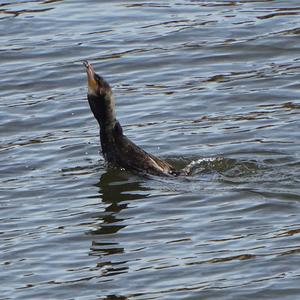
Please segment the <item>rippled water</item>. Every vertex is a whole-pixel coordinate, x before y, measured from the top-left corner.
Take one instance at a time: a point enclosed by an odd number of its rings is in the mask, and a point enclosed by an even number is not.
[[[0,1],[0,66],[0,138],[0,299],[248,299],[298,299],[300,292],[299,254],[300,250],[300,154],[299,112],[300,106],[300,7],[297,1],[203,1],[199,0],[173,1],[24,1]],[[117,104],[117,113],[127,135],[147,151],[165,158],[181,168],[189,164],[190,176],[174,178],[147,177],[107,168],[99,151],[98,128],[86,102],[86,81],[82,63],[87,58],[113,86]]]

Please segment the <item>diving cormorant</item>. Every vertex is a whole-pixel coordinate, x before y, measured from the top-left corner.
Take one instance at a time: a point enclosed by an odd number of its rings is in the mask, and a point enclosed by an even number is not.
[[[132,170],[157,175],[177,175],[179,174],[174,167],[165,161],[146,152],[135,144],[124,135],[121,125],[116,118],[114,97],[110,85],[100,76],[96,74],[91,64],[84,60],[84,64],[87,73],[88,87],[88,92],[87,96],[90,107],[100,127],[100,137],[103,156],[107,162],[111,165],[123,168],[126,170]]]

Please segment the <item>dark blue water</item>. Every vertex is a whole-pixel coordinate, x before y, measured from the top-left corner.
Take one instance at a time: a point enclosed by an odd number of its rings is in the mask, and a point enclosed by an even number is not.
[[[299,254],[300,250],[300,135],[299,131],[300,87],[300,7],[297,1],[117,1],[16,1],[0,1],[0,285],[0,299],[104,299],[108,300],[141,299],[223,299],[298,299],[300,292]],[[190,176],[175,178],[148,177],[116,169],[107,168],[100,153],[97,123],[90,112],[86,98],[86,75],[81,62],[88,59],[98,72],[110,82],[115,94],[118,118],[127,136],[147,151],[164,158],[178,167],[190,166]]]

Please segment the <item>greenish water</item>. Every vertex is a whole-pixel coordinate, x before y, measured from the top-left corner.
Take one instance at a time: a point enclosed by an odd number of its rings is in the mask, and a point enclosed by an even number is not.
[[[102,1],[22,1],[0,2],[0,66],[0,299],[104,299],[108,300],[173,299],[286,299],[293,300],[299,297],[300,207],[300,135],[299,131],[300,87],[300,8],[296,1]],[[95,69],[111,83],[116,98],[117,114],[127,136],[147,151],[164,158],[179,167],[191,164],[191,176],[175,178],[147,177],[107,168],[99,151],[98,128],[86,101],[86,75],[81,62],[86,59],[93,63]]]

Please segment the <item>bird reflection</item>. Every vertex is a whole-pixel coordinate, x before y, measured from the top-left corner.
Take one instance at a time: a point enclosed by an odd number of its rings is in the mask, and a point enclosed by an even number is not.
[[[100,200],[108,206],[105,209],[105,213],[101,215],[102,222],[98,229],[93,231],[93,234],[113,234],[118,232],[122,228],[126,227],[124,220],[120,217],[117,216],[122,210],[127,209],[128,205],[131,201],[147,197],[145,193],[146,189],[140,186],[140,178],[134,176],[126,172],[120,172],[120,170],[111,169],[104,173],[101,177],[98,183],[95,185],[99,187]]]
[[[121,245],[117,238],[120,237],[119,231],[127,227],[126,220],[127,219],[120,216],[122,211],[127,209],[131,202],[148,196],[147,189],[141,186],[142,178],[128,173],[114,169],[108,169],[101,177],[99,181],[96,185],[99,189],[99,197],[102,203],[107,205],[104,212],[99,213],[95,218],[95,227],[90,233],[94,238],[91,248],[91,255],[97,256],[101,259],[97,265],[97,268],[101,270],[101,276],[111,276],[128,272],[127,262],[125,259],[120,261],[120,255],[114,262],[115,254],[119,255],[125,253],[125,245]],[[110,299],[127,299],[125,298],[107,298]]]

